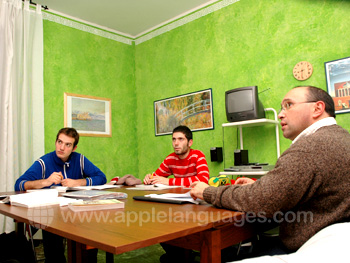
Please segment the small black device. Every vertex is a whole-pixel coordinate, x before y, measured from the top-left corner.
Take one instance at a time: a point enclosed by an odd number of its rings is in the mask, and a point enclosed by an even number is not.
[[[212,147],[211,149],[210,147],[210,152],[211,162],[222,162],[223,160],[223,156],[222,147]]]
[[[242,150],[238,149],[234,151],[234,165],[236,166],[245,165],[249,164],[248,155],[248,150]]]
[[[265,113],[264,108],[258,97],[258,86],[249,86],[247,87],[243,87],[230,90],[225,92],[225,101],[227,121],[229,122],[233,122],[249,120],[263,118],[265,118]]]

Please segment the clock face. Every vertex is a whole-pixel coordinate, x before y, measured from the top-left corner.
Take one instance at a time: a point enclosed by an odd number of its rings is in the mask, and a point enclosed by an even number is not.
[[[312,74],[313,72],[313,68],[311,64],[309,62],[305,61],[300,61],[302,62],[297,63],[293,69],[293,76],[298,80],[305,80],[309,78]]]

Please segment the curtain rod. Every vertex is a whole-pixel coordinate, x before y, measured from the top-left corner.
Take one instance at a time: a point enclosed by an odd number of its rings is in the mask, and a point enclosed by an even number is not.
[[[31,0],[29,1],[30,5],[35,5],[36,7],[37,3],[36,3]],[[45,5],[40,6],[45,10],[46,10],[50,9],[46,6],[48,5],[43,6]],[[22,0],[23,2],[26,0]]]

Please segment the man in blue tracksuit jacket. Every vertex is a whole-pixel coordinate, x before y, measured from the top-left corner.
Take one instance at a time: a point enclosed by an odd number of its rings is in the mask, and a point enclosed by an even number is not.
[[[79,133],[73,128],[62,128],[57,134],[55,146],[56,150],[43,156],[39,159],[15,182],[15,191],[21,191],[33,189],[49,188],[54,185],[60,185],[70,187],[88,185],[86,186],[106,184],[106,177],[104,173],[81,154],[75,152],[79,139]],[[64,254],[65,249],[62,237],[43,230],[43,237],[45,260],[46,263],[61,263],[66,262]],[[89,250],[89,261],[97,261],[97,249],[93,250]]]
[[[58,132],[56,140],[56,150],[43,156],[39,159],[15,182],[15,191],[22,191],[32,189],[48,188],[54,185],[59,185],[71,187],[76,186],[85,186],[106,184],[106,177],[102,171],[88,160],[84,155],[75,152],[79,139],[79,135],[74,128],[63,128]]]

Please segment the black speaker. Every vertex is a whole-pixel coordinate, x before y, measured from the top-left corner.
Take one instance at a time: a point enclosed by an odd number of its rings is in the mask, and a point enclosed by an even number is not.
[[[223,158],[222,147],[212,147],[210,150],[211,162],[222,162],[223,160]]]
[[[239,149],[234,151],[234,165],[236,166],[249,164],[248,157],[248,150],[239,150]]]

